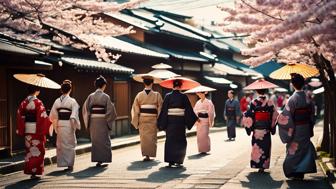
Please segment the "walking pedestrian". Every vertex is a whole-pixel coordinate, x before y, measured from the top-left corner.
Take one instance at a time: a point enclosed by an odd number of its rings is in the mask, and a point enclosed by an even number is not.
[[[158,118],[158,128],[166,132],[165,150],[164,161],[169,163],[169,167],[175,166],[180,168],[183,163],[186,153],[187,142],[186,137],[186,128],[190,130],[193,126],[198,118],[195,114],[188,98],[185,94],[181,93],[180,90],[184,89],[188,82],[193,83],[189,80],[182,79],[181,77],[178,79],[170,79],[163,81],[160,85],[166,84],[174,90],[165,96],[162,107],[161,111]]]
[[[162,102],[162,98],[160,93],[154,91],[152,88],[154,81],[154,77],[148,74],[143,74],[139,76],[138,75],[134,77],[135,80],[143,82],[145,87],[143,91],[139,92],[136,96],[133,103],[131,113],[132,120],[131,121],[132,125],[137,129],[139,129],[141,150],[144,157],[144,161],[151,161],[150,157],[156,157],[157,145],[157,119],[159,114],[161,110]]]
[[[224,110],[224,117],[227,123],[227,130],[228,140],[226,141],[234,141],[236,137],[236,127],[239,122],[241,114],[240,105],[238,101],[239,100],[234,99],[234,92],[233,90],[229,90],[228,93],[228,98],[225,103]]]
[[[313,128],[315,123],[314,116],[314,108],[312,103],[303,90],[305,80],[302,75],[294,72],[291,76],[291,83],[294,87],[295,91],[286,104],[284,109],[280,115],[279,115],[277,123],[279,124],[279,132],[282,142],[286,144],[286,157],[283,165],[283,169],[286,177],[300,180],[304,178],[304,174],[309,173],[316,173],[316,166],[315,162],[316,156],[316,152],[314,147],[310,139],[313,135]]]
[[[242,121],[242,125],[245,127],[246,131],[249,136],[250,136],[252,132],[252,147],[250,164],[251,168],[259,169],[259,173],[263,173],[265,169],[268,169],[270,165],[271,151],[271,134],[274,135],[276,131],[275,125],[278,113],[274,104],[272,100],[268,99],[266,94],[271,85],[272,84],[262,79],[247,86],[250,90],[252,88],[257,91],[258,97],[251,102],[249,107],[243,115]]]
[[[54,129],[57,134],[57,139],[56,143],[57,151],[56,149],[57,155],[57,167],[67,167],[66,171],[72,171],[73,169],[75,158],[75,149],[77,142],[76,138],[75,131],[80,129],[79,110],[79,106],[77,102],[74,98],[70,97],[70,95],[72,88],[72,84],[70,80],[64,80],[61,86],[61,90],[62,94],[59,98],[56,99],[52,107],[50,114],[50,119],[52,120]]]
[[[85,125],[90,131],[90,136],[92,144],[91,157],[91,162],[97,162],[96,166],[98,167],[107,166],[107,164],[101,164],[112,162],[112,156],[110,136],[110,132],[112,129],[113,123],[117,116],[114,104],[112,103],[108,94],[104,93],[105,88],[106,90],[107,82],[103,76],[99,76],[95,81],[96,91],[90,94],[87,98],[83,106],[83,117]]]

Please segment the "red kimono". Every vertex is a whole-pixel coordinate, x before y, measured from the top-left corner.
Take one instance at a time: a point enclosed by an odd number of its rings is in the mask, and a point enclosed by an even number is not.
[[[43,175],[44,161],[46,136],[52,123],[49,118],[47,114],[44,106],[42,102],[34,96],[29,96],[21,103],[18,109],[17,114],[17,134],[25,137],[25,146],[26,150],[24,172],[26,174]]]

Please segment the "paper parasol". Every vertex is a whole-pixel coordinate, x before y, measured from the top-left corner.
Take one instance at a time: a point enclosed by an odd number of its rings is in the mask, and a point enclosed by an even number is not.
[[[135,81],[143,83],[143,81],[145,78],[149,78],[153,79],[155,84],[157,84],[163,81],[161,79],[156,77],[152,74],[148,73],[145,74],[137,74],[133,75],[133,78]]]
[[[189,90],[188,90],[183,93],[192,93],[207,92],[216,91],[216,89],[209,87],[201,85],[202,86],[198,86]]]
[[[264,89],[277,88],[278,86],[274,84],[263,79],[258,79],[260,80],[257,80],[244,88],[244,90],[253,90]]]
[[[14,74],[14,78],[15,78],[20,81],[31,85],[37,86],[42,88],[59,89],[61,88],[61,86],[55,82],[49,79],[42,74]]]
[[[162,79],[166,79],[176,77],[181,75],[175,74],[175,73],[168,70],[164,70],[156,69],[158,70],[153,70],[148,73],[149,74],[150,74],[158,78]]]
[[[319,74],[319,71],[315,68],[311,66],[303,64],[287,64],[281,68],[277,70],[276,70],[270,74],[270,77],[274,79],[285,80],[289,80],[291,79],[291,75],[292,73],[296,73],[300,74],[305,78],[307,78],[315,76]]]
[[[197,82],[188,78],[182,77],[177,77],[173,78],[167,79],[161,82],[160,85],[160,86],[171,89],[173,88],[173,82],[176,80],[180,80],[182,81],[182,85],[180,89],[181,90],[188,90],[194,88],[198,86],[200,86],[201,85]]]
[[[167,64],[161,63],[158,64],[156,64],[151,67],[154,69],[170,69],[173,67]]]

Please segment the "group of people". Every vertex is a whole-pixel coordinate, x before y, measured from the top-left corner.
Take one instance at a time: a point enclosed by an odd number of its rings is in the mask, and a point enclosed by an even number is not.
[[[193,108],[186,94],[181,92],[185,83],[182,79],[172,79],[172,91],[162,99],[161,95],[152,89],[155,78],[149,75],[144,75],[141,79],[145,89],[136,95],[131,111],[131,124],[139,130],[142,155],[145,162],[156,156],[157,146],[157,130],[163,130],[166,134],[164,161],[171,167],[181,167],[185,159],[187,143],[186,136],[186,129],[190,129],[196,124],[198,149],[201,154],[209,152],[210,148],[209,128],[214,125],[215,113],[214,105],[206,96],[207,90],[200,90],[196,93],[199,99]],[[315,159],[315,151],[310,139],[313,134],[314,121],[311,116],[312,110],[303,90],[304,78],[298,74],[293,74],[292,83],[296,91],[288,101],[283,112],[279,116],[272,101],[265,96],[267,89],[260,88],[256,90],[258,97],[250,102],[249,106],[243,114],[242,124],[246,129],[248,136],[253,132],[252,139],[251,168],[258,168],[261,173],[270,166],[271,151],[271,134],[275,134],[278,123],[281,140],[287,144],[287,155],[284,164],[284,169],[286,177],[301,178],[307,173],[316,172]],[[76,142],[75,131],[80,128],[79,115],[79,105],[70,95],[72,86],[71,81],[65,80],[61,86],[62,95],[56,100],[48,117],[42,102],[37,97],[40,91],[39,87],[29,86],[29,95],[21,104],[17,113],[17,133],[25,138],[26,151],[24,173],[31,174],[33,178],[43,173],[43,166],[45,150],[44,146],[46,141],[45,137],[53,128],[57,134],[57,165],[72,171],[74,163]],[[109,134],[112,129],[113,123],[117,116],[115,108],[108,95],[104,93],[107,83],[104,77],[100,76],[95,81],[96,91],[88,96],[83,106],[82,111],[85,127],[89,128],[92,145],[91,161],[96,163],[97,167],[107,166],[112,160],[111,144]],[[225,103],[224,115],[228,125],[228,141],[236,140],[235,126],[240,122],[241,113],[238,101],[234,100],[234,91],[228,91],[228,99]]]

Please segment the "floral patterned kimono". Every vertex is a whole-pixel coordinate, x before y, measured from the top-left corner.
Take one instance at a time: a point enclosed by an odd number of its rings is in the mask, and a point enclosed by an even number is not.
[[[195,105],[194,110],[195,113],[198,117],[200,121],[196,122],[197,130],[197,137],[198,151],[202,153],[203,152],[209,152],[210,150],[210,145],[209,128],[213,126],[214,125],[215,111],[212,101],[205,98],[203,101],[200,98]]]
[[[20,105],[17,111],[17,134],[25,137],[25,146],[26,150],[24,170],[25,174],[39,175],[43,175],[44,165],[45,145],[46,139],[45,135],[47,135],[50,127],[52,123],[51,122],[47,114],[44,106],[42,102],[34,96],[28,96]]]
[[[272,101],[268,99],[264,96],[259,96],[258,98],[253,100],[249,107],[243,116],[242,123],[245,128],[248,135],[252,133],[252,145],[251,160],[250,162],[251,168],[268,169],[270,164],[271,146],[271,134],[274,135],[276,131],[275,124],[278,114]]]
[[[277,122],[279,126],[279,131],[280,137],[283,143],[286,143],[287,152],[283,167],[286,177],[294,177],[298,174],[311,173],[316,173],[316,167],[315,163],[316,155],[315,149],[310,139],[313,135],[313,128],[315,123],[314,116],[314,108],[308,97],[306,95],[304,91],[297,91],[290,97],[283,111],[279,116]]]
[[[74,165],[75,155],[75,148],[77,142],[75,134],[76,129],[80,129],[80,125],[79,114],[78,109],[79,111],[79,106],[75,99],[70,97],[69,95],[63,95],[55,101],[51,110],[50,115],[50,119],[52,120],[54,128],[57,134],[57,167],[66,167]]]

